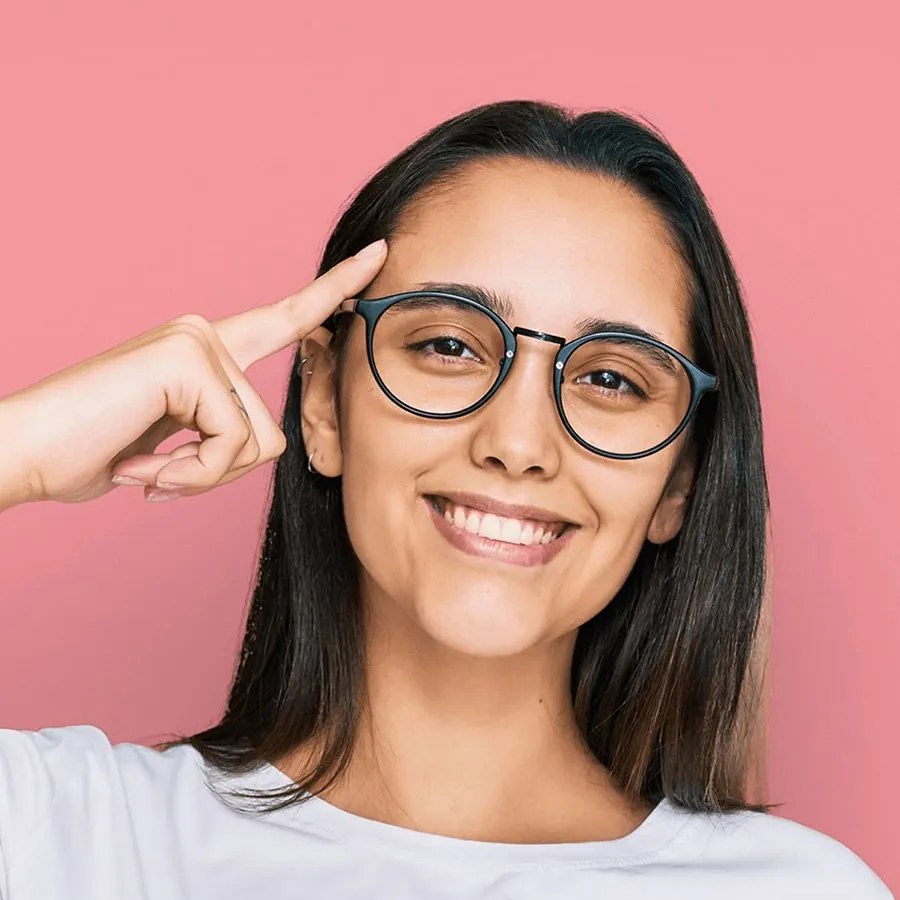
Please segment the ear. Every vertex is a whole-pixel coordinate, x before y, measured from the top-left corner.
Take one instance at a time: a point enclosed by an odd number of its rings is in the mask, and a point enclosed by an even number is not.
[[[680,455],[664,493],[658,504],[648,530],[647,540],[656,544],[663,544],[673,539],[679,532],[683,523],[687,503],[693,484],[696,468],[695,452],[692,445],[688,444]]]
[[[316,471],[325,477],[338,477],[342,472],[342,460],[336,390],[336,361],[330,350],[331,332],[320,326],[301,342],[301,359],[307,360],[300,366],[300,377],[302,382],[301,401],[301,428],[304,445]]]

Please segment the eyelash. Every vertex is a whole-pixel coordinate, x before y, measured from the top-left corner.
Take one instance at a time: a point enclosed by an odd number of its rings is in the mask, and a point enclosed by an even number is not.
[[[608,372],[616,378],[627,387],[627,391],[616,390],[605,387],[601,385],[590,385],[612,394],[621,395],[624,393],[630,393],[641,399],[646,399],[646,394],[632,381],[622,374],[612,369],[599,369],[591,372],[587,373],[588,377],[599,373]]]
[[[465,341],[450,335],[444,335],[420,342],[407,345],[407,348],[415,352],[422,352],[426,348],[441,342],[454,342],[460,345],[476,359],[480,361],[480,357],[475,352]],[[432,355],[442,358],[462,358],[449,354],[444,354],[433,351]]]

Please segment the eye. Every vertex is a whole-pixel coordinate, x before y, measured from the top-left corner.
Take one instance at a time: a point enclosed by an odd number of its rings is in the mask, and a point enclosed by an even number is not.
[[[576,379],[577,382],[600,388],[605,391],[620,394],[632,394],[642,398],[646,395],[632,382],[616,371],[609,369],[602,369],[590,372]]]
[[[467,344],[456,338],[448,336],[442,336],[412,345],[412,349],[439,356],[472,359],[478,359],[478,357]]]

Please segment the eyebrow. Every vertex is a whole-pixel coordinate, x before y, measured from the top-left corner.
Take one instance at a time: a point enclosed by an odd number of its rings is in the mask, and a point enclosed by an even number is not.
[[[509,297],[483,286],[467,283],[445,282],[422,282],[415,285],[413,289],[422,291],[455,294],[485,307],[505,320],[513,319],[514,315],[513,304]],[[588,334],[600,332],[617,332],[665,343],[661,337],[631,322],[610,320],[599,317],[581,317],[575,322],[576,333],[566,339],[570,341]]]
[[[414,290],[421,291],[453,294],[465,298],[486,308],[505,320],[511,319],[513,315],[513,306],[509,298],[504,295],[485,287],[473,284],[449,282],[422,282],[413,286]]]

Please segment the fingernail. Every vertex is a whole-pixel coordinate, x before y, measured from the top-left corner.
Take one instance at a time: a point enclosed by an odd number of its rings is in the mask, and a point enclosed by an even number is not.
[[[114,475],[111,479],[112,482],[118,485],[129,486],[145,486],[147,482],[135,478],[118,475]]]
[[[383,253],[386,248],[386,239],[380,239],[371,243],[355,254],[355,258],[360,259],[367,259],[374,258]]]
[[[163,481],[157,481],[156,486],[157,487],[164,490],[180,490],[184,485],[177,484]]]
[[[159,502],[176,499],[181,496],[179,492],[176,491],[152,490],[145,495],[145,500],[149,502]]]

